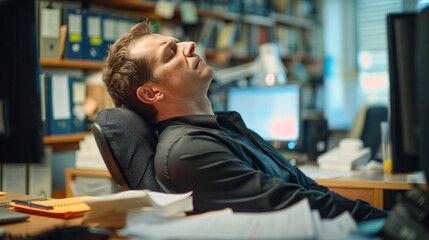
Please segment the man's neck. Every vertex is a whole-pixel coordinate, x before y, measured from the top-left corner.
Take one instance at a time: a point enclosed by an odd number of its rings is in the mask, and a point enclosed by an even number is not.
[[[189,101],[165,102],[161,103],[157,106],[158,114],[157,121],[161,121],[175,117],[189,115],[214,115],[211,103],[207,96],[203,98],[200,98],[195,100]]]

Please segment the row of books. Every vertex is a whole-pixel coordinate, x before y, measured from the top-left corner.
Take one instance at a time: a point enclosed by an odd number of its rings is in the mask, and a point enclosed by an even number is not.
[[[264,43],[271,42],[276,42],[279,44],[282,56],[292,55],[298,53],[312,53],[318,50],[314,46],[314,34],[304,29],[281,25],[274,27],[252,24],[247,24],[239,22],[226,22],[212,18],[205,18],[195,29],[195,31],[189,34],[189,38],[199,43],[207,49],[211,49],[228,50],[233,56],[241,57],[252,56],[258,54],[258,46]]]
[[[313,17],[316,11],[315,6],[314,0],[273,0],[269,1],[263,0],[194,0],[195,4],[198,9],[220,12],[225,12],[243,14],[255,15],[264,16],[268,16],[272,12],[276,12],[290,15],[300,17]]]
[[[272,0],[272,7],[274,11],[279,13],[298,17],[309,18],[313,18],[317,14],[316,3],[317,0]]]
[[[248,24],[237,22],[226,22],[212,18],[205,18],[196,29],[195,32],[190,34],[190,38],[193,39],[207,49],[213,49],[228,50],[233,55],[237,57],[244,57],[257,55],[259,46],[264,43],[275,41],[273,32],[273,28],[265,26],[253,24]]]
[[[134,18],[112,14],[104,11],[98,11],[76,7],[62,6],[60,2],[51,2],[39,1],[38,11],[39,31],[39,47],[40,57],[44,59],[74,59],[97,60],[102,60],[106,57],[108,47],[117,39],[130,28],[139,21]]]
[[[275,37],[278,42],[280,47],[280,51],[283,56],[290,54],[297,53],[309,52],[312,50],[311,43],[307,41],[309,37],[306,37],[306,31],[302,29],[299,29],[286,26],[277,26],[275,33]]]
[[[224,12],[255,15],[268,16],[271,8],[271,4],[270,1],[260,0],[205,0],[201,1],[195,0],[195,5],[196,3],[197,8],[211,11]]]

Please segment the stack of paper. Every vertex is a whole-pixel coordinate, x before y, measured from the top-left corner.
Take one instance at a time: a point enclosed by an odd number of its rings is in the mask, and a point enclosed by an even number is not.
[[[193,210],[192,197],[192,192],[181,194],[170,194],[148,191],[150,190],[132,190],[119,193],[103,196],[85,201],[92,210],[85,215],[84,220],[85,223],[97,223],[105,227],[123,227],[125,224],[126,213],[131,210],[139,210],[144,215],[153,215],[162,217],[183,216],[188,212]]]
[[[126,227],[118,231],[119,235],[146,239],[332,239],[345,239],[358,228],[350,214],[346,212],[334,219],[327,220],[321,219],[319,213],[311,210],[307,199],[305,199],[291,207],[278,211],[262,213],[234,213],[229,210],[212,212],[184,218],[164,218],[153,216],[148,216],[139,211],[132,211],[128,214]]]
[[[107,170],[107,168],[97,147],[95,139],[93,135],[87,135],[89,136],[85,136],[84,140],[80,142],[78,151],[76,151],[76,158],[75,167],[81,169]]]

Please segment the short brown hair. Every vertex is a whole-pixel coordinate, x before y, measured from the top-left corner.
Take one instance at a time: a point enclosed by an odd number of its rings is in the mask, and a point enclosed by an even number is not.
[[[146,19],[131,28],[110,47],[103,71],[103,80],[112,99],[116,107],[124,107],[135,111],[153,123],[155,122],[156,112],[152,105],[149,105],[142,102],[137,98],[136,93],[137,88],[152,78],[152,73],[150,69],[149,64],[145,58],[132,58],[129,49],[130,45],[143,36],[151,33],[151,23]]]

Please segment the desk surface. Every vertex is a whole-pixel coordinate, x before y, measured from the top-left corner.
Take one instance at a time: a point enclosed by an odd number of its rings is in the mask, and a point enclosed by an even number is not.
[[[327,178],[325,179],[314,177],[314,180],[319,184],[329,188],[332,191],[351,199],[359,199],[365,201],[374,206],[383,209],[389,210],[393,206],[395,202],[392,197],[401,192],[411,189],[414,183],[418,184],[421,187],[426,188],[427,186],[424,182],[422,177],[415,174],[383,174],[382,171],[373,170],[369,171],[355,172],[348,174],[346,174],[341,177],[333,178]],[[318,168],[314,166],[307,166],[307,171],[313,168]],[[323,174],[318,174],[316,172],[315,176],[323,176]]]
[[[327,185],[339,187],[358,188],[370,188],[390,190],[407,190],[412,188],[413,184],[411,180],[409,174],[384,174],[380,172],[361,172],[356,175],[347,177],[336,178],[332,179],[316,179],[317,182],[322,185]],[[423,182],[419,182],[416,184],[424,184]]]
[[[347,174],[340,177],[330,178],[323,178],[319,179],[316,177],[312,177],[316,182],[322,185],[334,186],[336,187],[359,188],[381,189],[390,190],[406,190],[411,189],[414,183],[421,185],[426,185],[423,180],[422,176],[415,174],[385,174],[379,170],[369,170],[365,171],[348,172]],[[318,167],[314,165],[304,165],[298,168],[305,168],[304,172],[310,172],[317,171]],[[330,170],[326,170],[329,171],[333,172]],[[309,176],[311,177],[311,173]]]
[[[388,175],[378,172],[363,172],[353,176],[330,179],[315,179],[319,184],[335,188],[346,188],[351,189],[355,188],[364,189],[373,189],[381,191],[386,189],[397,190],[407,190],[412,188],[412,184],[410,182],[410,174],[398,174]],[[33,236],[57,227],[76,226],[82,225],[83,217],[81,217],[70,219],[64,219],[48,217],[30,214],[30,218],[22,222],[3,224],[0,225],[0,229],[4,229],[8,233],[18,236]],[[18,194],[8,193],[5,195],[0,197],[0,201],[15,199],[29,199],[34,197]],[[380,196],[376,196],[377,198],[375,201],[378,207],[382,207],[382,197],[380,200]]]
[[[81,225],[82,221],[82,217],[70,219],[65,219],[55,218],[29,214],[31,216],[26,221],[18,222],[14,223],[0,224],[0,229],[6,230],[6,232],[15,236],[25,237],[30,236],[34,236],[43,232],[53,229],[57,227],[76,226]],[[22,200],[33,198],[35,197],[23,195],[18,194],[8,193],[5,195],[0,197],[0,201],[5,201],[15,199],[24,199]]]
[[[380,189],[389,190],[407,190],[412,188],[414,183],[421,185],[425,185],[425,183],[421,181],[416,182],[412,180],[413,175],[407,174],[384,174],[380,172],[362,172],[353,176],[337,178],[329,179],[316,179],[317,182],[322,185],[328,185],[332,187],[362,188]]]

